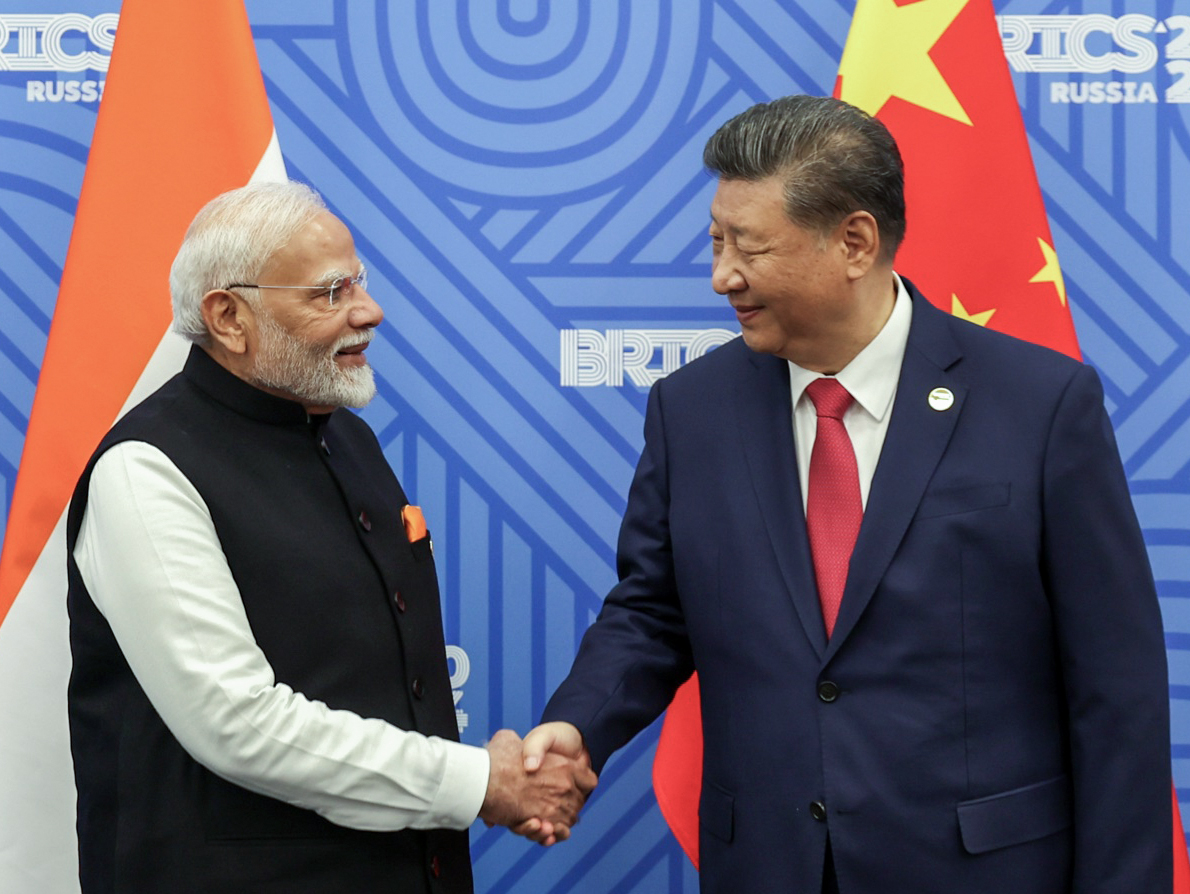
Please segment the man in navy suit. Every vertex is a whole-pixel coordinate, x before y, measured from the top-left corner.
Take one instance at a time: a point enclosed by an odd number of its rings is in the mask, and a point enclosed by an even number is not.
[[[720,178],[711,209],[714,286],[734,307],[744,335],[657,383],[649,397],[643,452],[629,496],[618,549],[619,579],[537,729],[524,740],[527,767],[549,750],[589,754],[595,768],[659,715],[690,673],[699,672],[705,748],[700,816],[701,887],[704,892],[841,892],[845,894],[1163,894],[1172,887],[1168,682],[1161,619],[1150,570],[1095,371],[1067,357],[961,321],[934,308],[892,265],[905,225],[902,163],[883,124],[841,101],[798,96],[755,106],[722,126],[705,147],[704,161]],[[844,388],[841,424],[818,406],[818,390]],[[855,490],[852,533],[829,518]],[[828,442],[854,459],[814,471]]]

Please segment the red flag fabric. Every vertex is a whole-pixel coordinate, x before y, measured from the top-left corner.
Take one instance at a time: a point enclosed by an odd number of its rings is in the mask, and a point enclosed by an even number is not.
[[[698,811],[701,788],[703,745],[701,722],[699,681],[696,673],[676,694],[668,709],[659,740],[653,767],[653,787],[661,810],[673,834],[694,865],[698,867]]]
[[[213,196],[256,178],[285,176],[243,0],[126,0],[122,8],[104,95],[99,112],[0,556],[0,671],[0,710],[7,731],[0,748],[0,854],[0,890],[77,890],[74,835],[74,797],[65,724],[65,685],[70,663],[66,640],[64,543],[60,523],[72,489],[94,446],[123,410],[180,368],[187,346],[178,336],[166,335],[171,319],[167,274],[186,228],[198,209]]]
[[[990,0],[858,0],[840,67],[834,95],[880,118],[896,138],[906,166],[907,236],[897,255],[897,269],[906,271],[926,296],[946,311],[985,326],[1080,357],[1063,282],[1014,89]],[[693,865],[698,866],[698,804],[701,782],[701,729],[695,679],[680,691],[668,711],[654,762],[654,788],[663,814]],[[1190,894],[1190,872],[1175,792],[1174,807],[1175,894]]]
[[[1174,883],[1173,888],[1174,894],[1190,894],[1190,855],[1187,850],[1187,846],[1176,791],[1171,784],[1173,816]]]
[[[899,6],[892,0],[859,0],[842,60],[835,95],[877,116],[893,133],[905,161],[908,229],[896,261],[931,300],[950,313],[1078,357],[1079,351],[1062,279],[1019,108],[990,0],[924,0]]]

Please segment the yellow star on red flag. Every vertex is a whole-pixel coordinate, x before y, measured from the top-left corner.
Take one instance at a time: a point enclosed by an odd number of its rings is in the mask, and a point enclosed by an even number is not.
[[[929,55],[931,49],[967,4],[968,0],[925,0],[899,7],[894,0],[859,0],[840,66],[841,87],[840,98],[874,115],[878,114],[888,100],[894,96],[925,109],[970,125],[970,119],[948,82]],[[896,64],[887,64],[891,58]]]
[[[1043,283],[1048,282],[1053,284],[1063,307],[1066,307],[1066,290],[1056,252],[1053,248],[1045,239],[1038,237],[1037,239],[1045,264],[1028,282],[1033,283]]]
[[[952,315],[960,319],[969,321],[981,326],[986,326],[996,309],[973,313],[969,313],[956,294],[952,294],[952,306],[951,311]]]

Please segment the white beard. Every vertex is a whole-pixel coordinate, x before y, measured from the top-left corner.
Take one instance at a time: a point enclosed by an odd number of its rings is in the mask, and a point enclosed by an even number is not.
[[[250,374],[253,384],[285,391],[307,406],[363,407],[375,396],[376,390],[373,371],[370,365],[345,368],[336,364],[335,355],[338,351],[372,340],[372,329],[360,335],[344,336],[328,349],[320,345],[311,345],[292,335],[268,313],[257,314],[260,342]]]

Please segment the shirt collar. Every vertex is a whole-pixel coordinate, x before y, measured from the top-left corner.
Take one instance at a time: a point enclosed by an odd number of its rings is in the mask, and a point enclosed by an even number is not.
[[[863,408],[875,421],[881,421],[891,408],[908,339],[912,314],[912,301],[901,278],[894,272],[896,295],[893,309],[888,320],[876,336],[836,377],[854,398],[856,404]],[[792,400],[796,406],[809,382],[821,377],[820,373],[805,369],[789,361]]]

